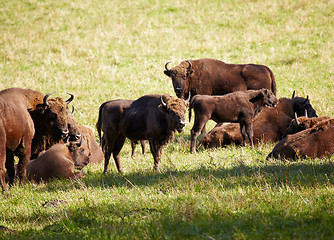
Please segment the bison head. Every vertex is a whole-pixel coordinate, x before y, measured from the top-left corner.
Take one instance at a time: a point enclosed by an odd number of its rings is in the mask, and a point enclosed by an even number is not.
[[[262,105],[266,106],[273,107],[277,104],[278,101],[276,97],[270,90],[266,89],[261,89],[256,97],[250,99],[250,103],[251,101],[253,103],[259,101],[257,100],[262,100]]]
[[[298,117],[301,116],[305,116],[305,112],[307,112],[307,116],[311,118],[313,117],[317,117],[316,111],[313,108],[309,101],[308,97],[308,95],[306,99],[301,97],[295,97],[295,92],[294,90],[292,97],[293,108],[294,112],[296,112]]]
[[[165,63],[165,68],[164,73],[169,77],[172,79],[173,87],[176,94],[178,98],[185,98],[185,92],[187,92],[189,87],[189,85],[188,87],[189,81],[187,81],[188,77],[193,73],[192,66],[192,64],[188,60],[183,62],[177,66],[171,69],[168,69],[168,65],[170,62]]]
[[[58,97],[56,98],[48,99],[52,93],[50,93],[45,96],[43,100],[43,104],[39,104],[37,107],[41,114],[40,118],[41,118],[45,127],[51,135],[55,136],[55,138],[66,138],[69,132],[68,127],[68,123],[67,104],[74,99],[72,95],[65,103],[62,98]]]
[[[78,128],[78,125],[75,119],[74,118],[74,108],[72,105],[72,113],[67,115],[68,128],[69,132],[68,136],[66,140],[67,141],[76,141],[80,139],[81,135],[81,134]]]
[[[168,95],[163,95],[165,96],[161,96],[161,104],[163,111],[167,113],[169,121],[173,129],[175,129],[179,132],[183,132],[182,131],[186,124],[185,117],[185,115],[186,109],[189,103],[189,99],[185,100],[181,99],[177,99],[172,97]]]
[[[74,161],[75,166],[77,169],[81,169],[89,163],[90,161],[91,150],[90,145],[86,136],[81,136],[80,141],[78,142],[72,142],[68,143],[68,148]]]

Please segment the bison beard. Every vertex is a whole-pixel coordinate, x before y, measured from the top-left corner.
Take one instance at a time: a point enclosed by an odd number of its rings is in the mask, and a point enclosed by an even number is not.
[[[185,113],[188,102],[181,99],[176,99],[166,94],[167,95],[146,95],[136,100],[129,106],[121,106],[118,104],[107,104],[108,102],[102,104],[99,111],[98,121],[96,125],[102,147],[105,157],[105,162],[104,173],[108,171],[109,161],[112,152],[118,172],[122,172],[120,160],[120,152],[127,137],[132,141],[148,140],[154,160],[154,169],[158,171],[158,165],[161,158],[161,153],[163,146],[167,144],[174,135],[175,130],[181,132],[185,125]],[[103,135],[101,138],[101,131],[103,131]]]

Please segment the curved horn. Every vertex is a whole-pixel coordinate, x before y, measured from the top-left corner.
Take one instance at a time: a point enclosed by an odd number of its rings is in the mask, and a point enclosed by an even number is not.
[[[65,101],[66,104],[68,104],[74,99],[74,95],[70,93],[66,93],[70,95],[70,98]]]
[[[186,61],[189,65],[190,66],[186,69],[189,70],[192,68],[192,65],[189,60],[186,60]]]
[[[307,97],[304,103],[305,105],[307,103],[309,96],[307,94]]]
[[[74,115],[75,109],[73,105],[72,106],[72,110],[71,115]]]
[[[297,116],[297,113],[295,111],[295,123],[296,121],[297,125],[300,125],[300,123]]]
[[[83,137],[81,135],[81,139],[79,143],[76,143],[76,146],[79,147],[83,144],[82,143],[83,139],[82,141]]]
[[[186,104],[188,104],[190,100],[191,96],[191,92],[189,92],[188,97],[185,101]]]
[[[294,89],[292,96],[293,99],[295,96],[295,91]]]
[[[170,71],[170,69],[168,69],[168,64],[172,62],[170,61],[168,61],[165,65],[165,67],[166,71]]]
[[[305,117],[309,118],[308,117],[307,108],[306,110],[305,108]]]
[[[167,108],[167,104],[163,101],[162,95],[161,97],[161,102],[165,108],[166,106]]]
[[[49,106],[49,104],[47,100],[51,94],[53,94],[53,92],[51,93],[48,93],[48,94],[44,96],[43,101],[43,102],[45,106]]]

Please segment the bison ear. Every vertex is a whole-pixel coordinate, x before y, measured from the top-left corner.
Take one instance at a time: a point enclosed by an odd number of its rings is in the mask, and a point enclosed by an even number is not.
[[[164,70],[164,74],[168,76],[169,77],[171,77],[171,72],[168,70]]]
[[[263,92],[260,92],[256,97],[252,98],[249,100],[251,103],[255,103],[256,102],[264,97]]]

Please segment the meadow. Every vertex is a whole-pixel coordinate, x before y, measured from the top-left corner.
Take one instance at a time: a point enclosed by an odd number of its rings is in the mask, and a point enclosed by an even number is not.
[[[172,67],[185,59],[214,58],[230,63],[253,63],[267,65],[274,72],[277,84],[277,97],[290,97],[295,89],[297,96],[308,97],[319,116],[334,116],[334,0],[292,0],[200,0],[196,1],[164,0],[57,0],[0,0],[0,89],[12,87],[29,88],[68,99],[67,91],[74,94],[75,117],[79,124],[95,128],[99,106],[105,101],[118,98],[135,99],[143,95],[154,93],[175,95],[171,81],[163,72],[165,62],[170,61]],[[189,153],[189,139],[192,120],[181,133],[176,133],[173,141],[163,149],[160,172],[153,172],[153,159],[148,149],[146,156],[141,155],[138,147],[135,158],[131,159],[131,144],[127,141],[120,155],[125,174],[118,174],[112,158],[109,174],[103,174],[103,165],[84,167],[85,177],[75,181],[59,179],[48,183],[15,185],[7,192],[0,192],[0,225],[9,228],[14,232],[0,231],[0,239],[334,239],[334,158],[300,160],[292,162],[265,159],[276,143],[261,143],[254,148],[234,146],[216,149],[199,149],[196,154]],[[215,125],[211,120],[208,130]]]

